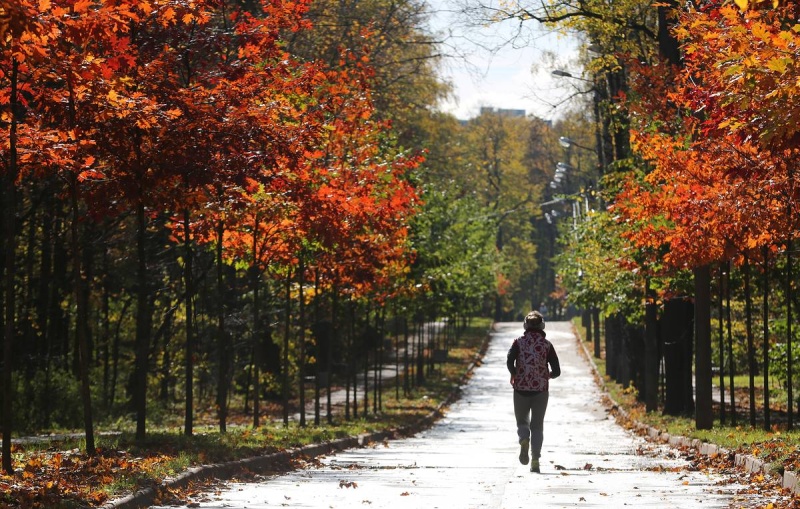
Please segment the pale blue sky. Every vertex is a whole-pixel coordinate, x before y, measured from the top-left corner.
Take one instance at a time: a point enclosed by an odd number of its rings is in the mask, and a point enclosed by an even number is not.
[[[579,75],[576,65],[577,41],[573,38],[548,32],[536,22],[526,22],[523,26],[524,31],[515,43],[502,43],[509,40],[515,32],[516,24],[507,22],[498,26],[474,28],[464,28],[451,2],[458,0],[428,0],[435,14],[431,24],[434,31],[447,31],[445,48],[450,53],[461,53],[463,58],[448,58],[441,73],[456,86],[457,101],[453,100],[443,105],[443,109],[462,119],[475,117],[483,106],[508,109],[523,109],[544,119],[551,119],[559,113],[551,105],[561,103],[574,89],[573,84],[565,83],[563,78],[554,78],[550,73],[555,68],[567,69]],[[502,47],[493,54],[488,48]]]

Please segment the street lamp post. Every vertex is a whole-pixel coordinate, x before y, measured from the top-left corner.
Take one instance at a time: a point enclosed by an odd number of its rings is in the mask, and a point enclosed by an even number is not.
[[[596,149],[585,146],[578,143],[566,136],[560,136],[559,139],[559,144],[563,147],[568,149],[574,146],[575,147],[591,152],[595,154],[597,153]]]
[[[562,77],[574,79],[585,82],[594,84],[594,81],[577,76],[576,76],[569,72],[564,70],[556,69],[550,72],[552,75],[558,77]]]

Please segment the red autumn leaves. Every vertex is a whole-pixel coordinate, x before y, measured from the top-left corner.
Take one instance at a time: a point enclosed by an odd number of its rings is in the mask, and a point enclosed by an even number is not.
[[[257,246],[256,263],[293,264],[301,247],[318,254],[340,280],[372,281],[386,267],[406,260],[406,220],[416,206],[415,194],[404,174],[419,161],[396,151],[389,138],[387,126],[375,118],[370,96],[368,60],[342,53],[341,67],[335,69],[318,62],[297,60],[285,51],[282,36],[311,28],[303,18],[307,2],[263,1],[255,13],[218,1],[159,1],[127,0],[111,2],[23,0],[3,3],[3,88],[0,94],[6,126],[15,118],[16,137],[2,149],[16,154],[15,180],[57,175],[72,183],[90,215],[101,218],[142,207],[149,214],[173,210],[179,219],[188,210],[195,240],[216,242],[216,225],[223,222],[226,257],[253,257],[253,246]],[[12,76],[11,62],[17,62],[16,76]]]

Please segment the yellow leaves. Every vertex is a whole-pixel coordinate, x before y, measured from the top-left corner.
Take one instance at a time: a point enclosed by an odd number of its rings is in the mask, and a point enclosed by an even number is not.
[[[41,457],[32,457],[26,464],[24,468],[22,473],[23,479],[28,480],[32,480],[43,466],[43,463]]]
[[[776,57],[771,59],[767,63],[767,68],[781,74],[785,73],[789,67],[789,65],[793,63],[793,59],[784,57],[780,58]]]
[[[757,22],[752,24],[750,28],[751,32],[754,36],[762,41],[767,42],[771,42],[772,36],[765,24],[760,22]]]
[[[755,8],[760,4],[770,2],[773,8],[777,8],[780,4],[780,0],[734,0],[734,3],[739,7],[741,11],[745,11],[751,8]]]
[[[745,125],[745,123],[734,118],[730,118],[723,121],[719,123],[718,127],[721,129],[725,129],[726,128],[733,132],[737,130]]]

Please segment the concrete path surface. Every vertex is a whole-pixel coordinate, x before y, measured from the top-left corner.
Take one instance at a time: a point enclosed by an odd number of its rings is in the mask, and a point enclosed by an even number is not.
[[[763,507],[768,501],[756,495],[739,495],[741,486],[724,482],[724,477],[687,469],[687,462],[667,446],[648,443],[618,425],[601,404],[602,393],[593,380],[590,364],[579,353],[580,347],[567,322],[547,323],[547,333],[561,359],[562,377],[551,381],[550,400],[545,422],[541,474],[530,473],[519,461],[509,378],[505,365],[505,355],[513,339],[521,333],[520,323],[497,325],[484,361],[476,370],[462,397],[434,427],[410,438],[392,441],[367,448],[350,450],[307,464],[306,468],[258,482],[230,484],[193,507],[212,508],[252,508],[282,507],[305,508],[439,508],[443,509],[494,508],[629,507],[677,508],[722,508]]]

